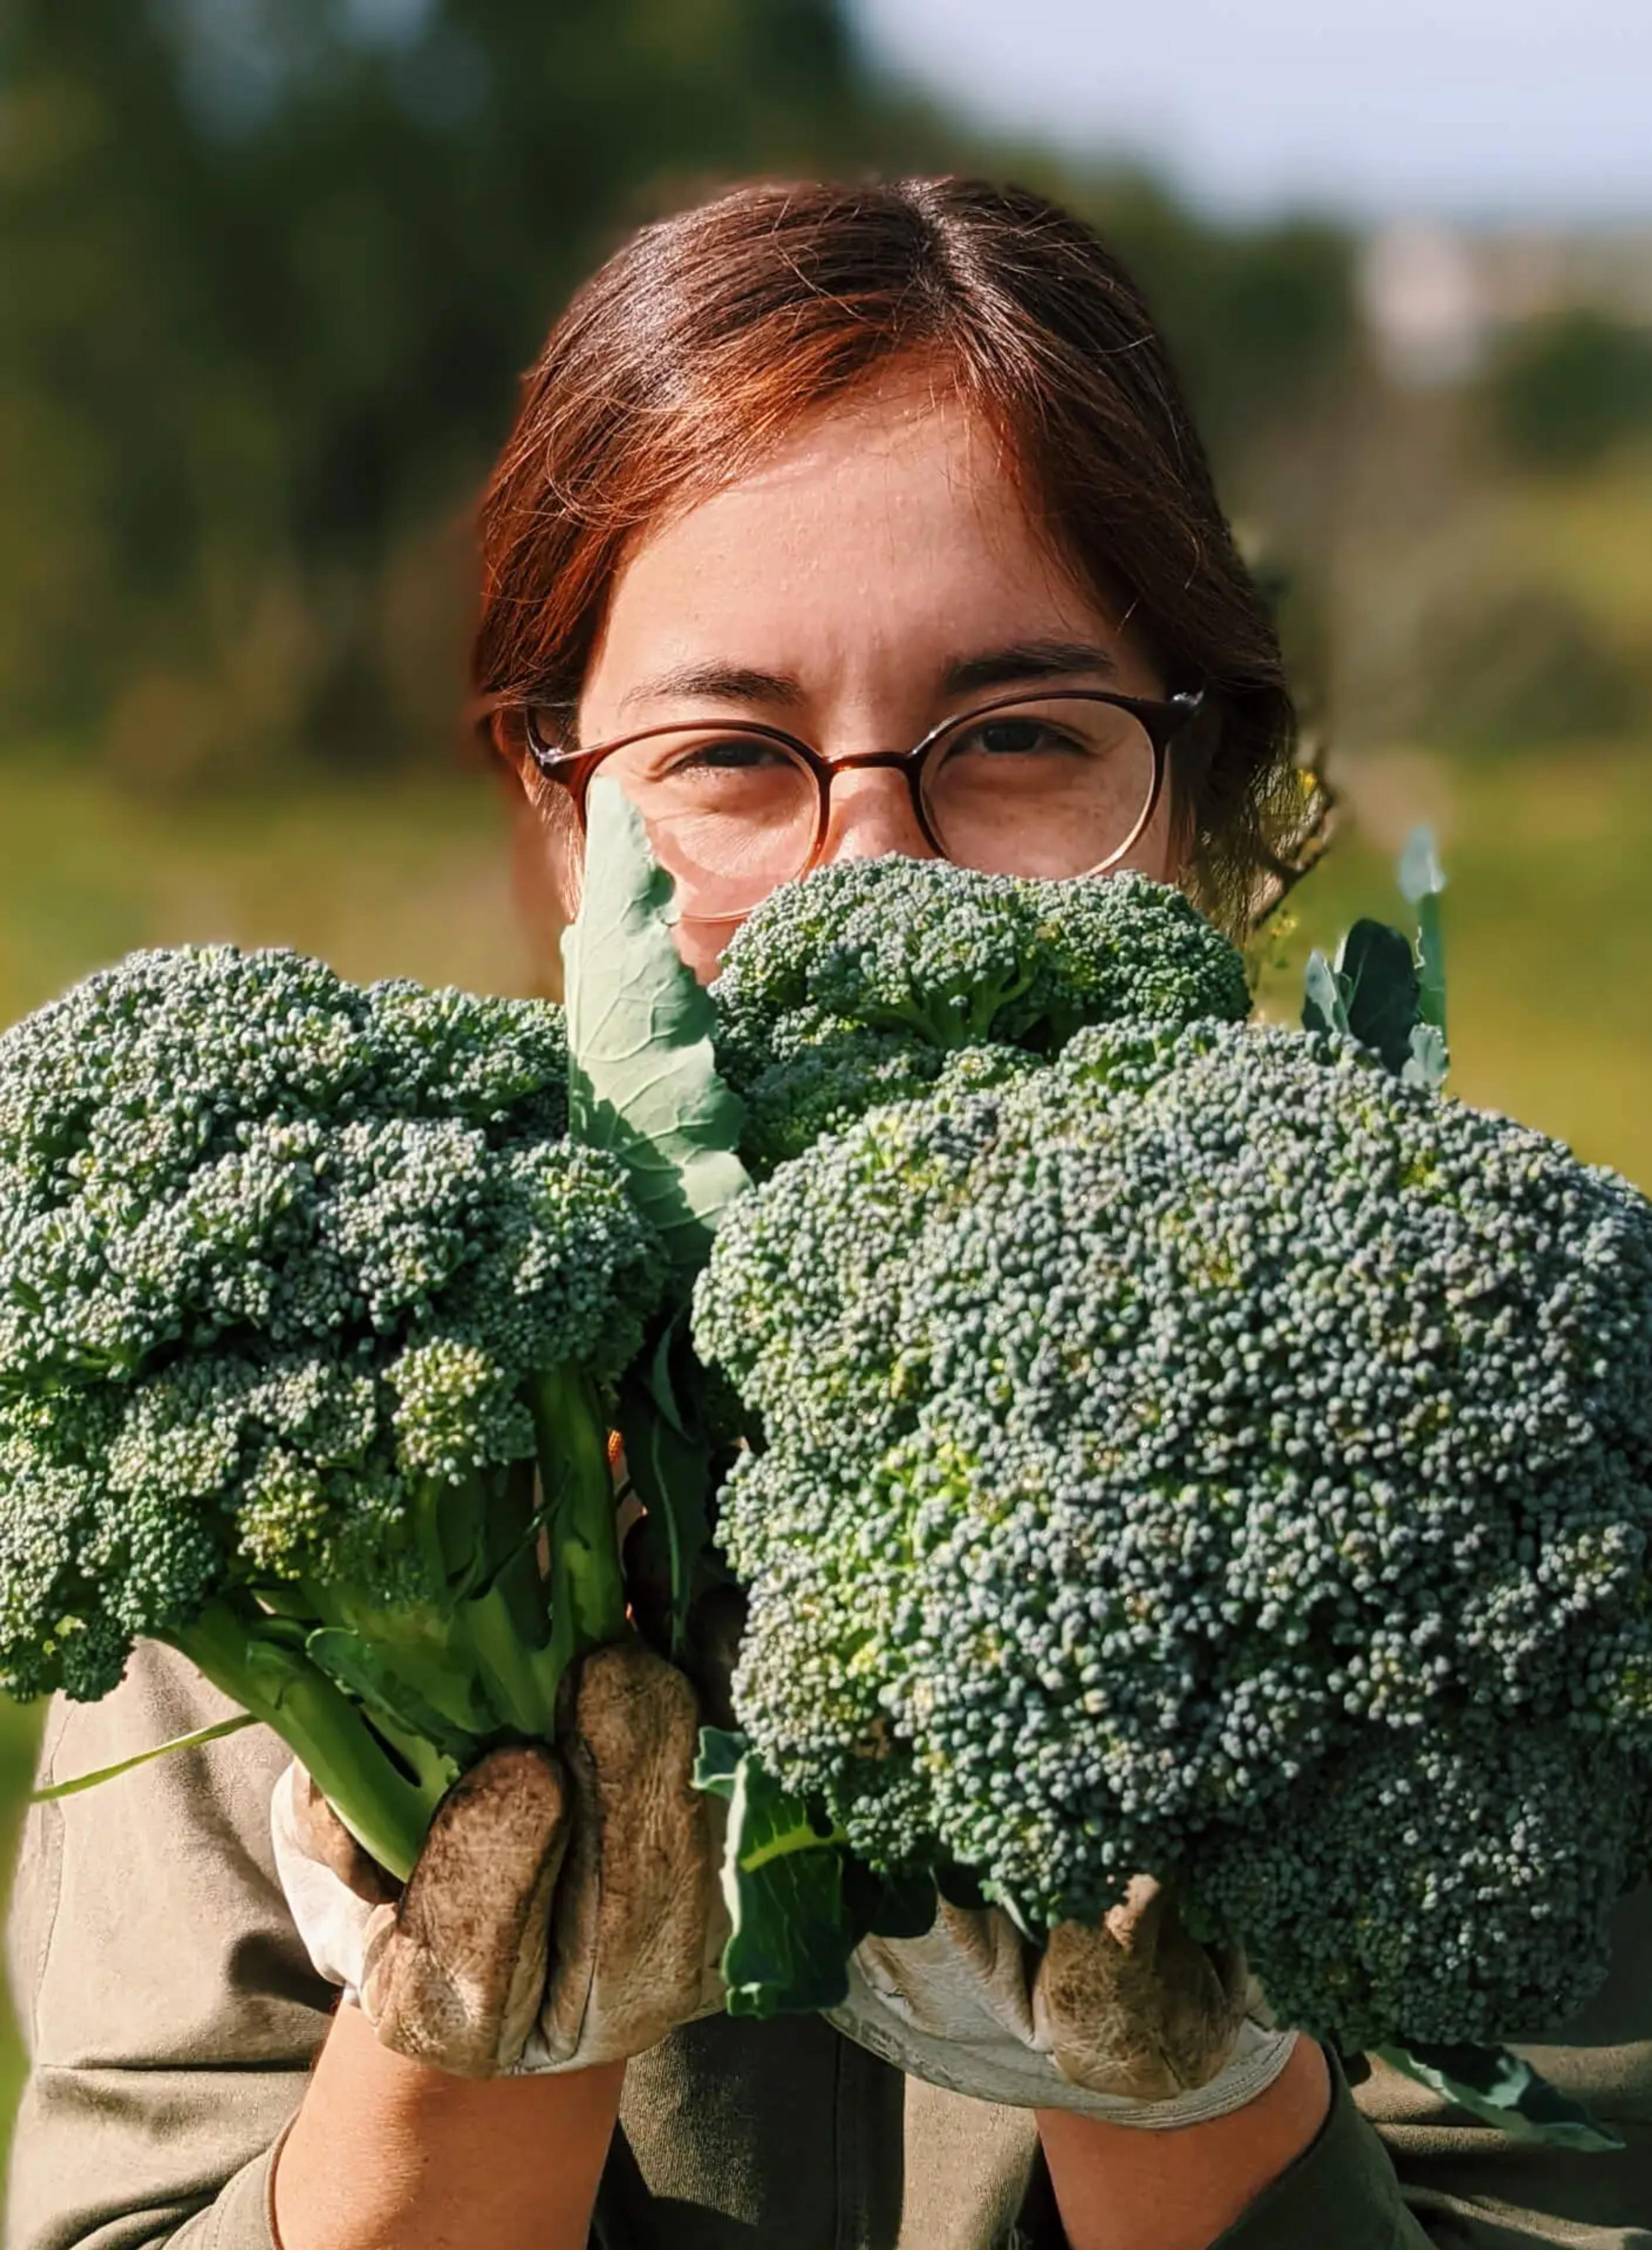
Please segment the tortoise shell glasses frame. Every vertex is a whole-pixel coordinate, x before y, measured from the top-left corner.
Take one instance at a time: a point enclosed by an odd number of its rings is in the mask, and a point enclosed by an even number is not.
[[[1205,704],[1202,691],[1184,692],[1160,700],[1085,689],[1054,688],[998,696],[941,721],[906,750],[871,750],[829,760],[811,743],[777,727],[747,720],[675,721],[663,722],[580,749],[547,742],[533,706],[517,703],[526,749],[539,773],[565,791],[582,831],[589,786],[599,770],[617,753],[671,736],[698,735],[731,742],[768,743],[791,756],[813,779],[816,795],[813,837],[793,872],[800,878],[818,865],[829,830],[831,782],[837,773],[878,770],[898,770],[906,781],[915,823],[939,857],[952,857],[933,815],[926,784],[950,749],[985,720],[1069,704],[1105,707],[1135,721],[1152,752],[1151,776],[1125,832],[1100,859],[1072,873],[1078,877],[1104,875],[1120,863],[1148,827],[1162,797],[1168,753],[1174,742],[1197,717]]]

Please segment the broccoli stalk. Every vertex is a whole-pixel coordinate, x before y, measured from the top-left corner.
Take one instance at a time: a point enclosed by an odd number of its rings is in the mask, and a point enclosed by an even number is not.
[[[416,1602],[383,1601],[349,1582],[273,1586],[258,1598],[244,1589],[212,1599],[190,1623],[161,1632],[226,1694],[278,1731],[300,1758],[357,1840],[395,1876],[406,1878],[436,1805],[458,1774],[500,1739],[552,1737],[561,1680],[579,1655],[623,1633],[626,1619],[602,1404],[588,1375],[564,1365],[530,1384],[538,1464],[527,1460],[446,1485],[427,1479],[415,1494],[410,1534],[433,1593]]]
[[[547,1653],[555,1679],[577,1653],[616,1637],[625,1626],[626,1598],[617,1541],[605,1423],[597,1412],[589,1384],[577,1370],[566,1368],[545,1375],[532,1385],[530,1402],[539,1447],[550,1562],[550,1633]]]
[[[390,1873],[403,1880],[410,1874],[431,1813],[448,1782],[433,1771],[417,1777],[362,1712],[305,1652],[303,1643],[281,1632],[282,1620],[237,1593],[207,1604],[189,1624],[156,1636],[179,1650],[224,1694],[274,1729],[298,1756],[357,1840]]]

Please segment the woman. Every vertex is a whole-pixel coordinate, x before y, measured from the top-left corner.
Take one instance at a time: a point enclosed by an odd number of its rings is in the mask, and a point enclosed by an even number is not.
[[[561,1950],[540,2001],[550,1829],[513,1787],[455,1805],[398,1908],[387,1903],[257,1733],[160,1764],[33,1817],[15,1919],[14,1977],[35,2057],[16,2161],[11,2250],[180,2243],[191,2250],[574,2250],[574,2246],[1074,2246],[1074,2250],[1385,2250],[1402,2243],[1627,2250],[1652,2242],[1652,1901],[1625,1901],[1614,1981],[1545,2065],[1620,2125],[1621,2157],[1519,2150],[1379,2072],[1359,2091],[1387,2130],[1387,2154],[1312,2042],[1224,2032],[1182,2093],[1119,2067],[1209,1966],[1152,1914],[1066,1940],[1077,1969],[996,2046],[1022,2072],[1014,2092],[949,2036],[912,2040],[908,2017],[751,2025],[700,2012],[706,1838],[685,1820],[681,1750],[609,1739],[582,1716],[568,1757],[584,1778],[585,1843],[555,1878]],[[1035,197],[943,180],[873,189],[748,189],[640,235],[596,276],[553,332],[485,500],[477,687],[491,735],[522,784],[526,865],[563,915],[578,893],[581,790],[595,766],[633,793],[679,880],[684,950],[702,974],[754,899],[814,860],[936,850],[1031,873],[1082,875],[1126,863],[1184,883],[1231,924],[1293,839],[1292,714],[1269,621],[1236,553],[1159,342],[1132,286],[1082,226]],[[108,1704],[53,1715],[47,1770],[84,1770],[221,1715],[217,1700],[176,1661],[148,1651]],[[884,1964],[895,1992],[991,2012],[1002,1993],[991,1931],[960,1929]],[[1046,698],[1081,698],[1098,754],[1081,786],[1052,774]],[[500,2029],[530,1984],[537,2067],[511,2077],[458,2077],[459,2051],[517,2054]],[[1164,722],[1166,784],[1119,697],[1156,702],[1201,687],[1198,719]],[[284,1892],[268,1842],[274,1791]]]

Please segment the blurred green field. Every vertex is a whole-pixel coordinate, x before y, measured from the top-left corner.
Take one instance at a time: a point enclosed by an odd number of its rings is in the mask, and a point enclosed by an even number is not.
[[[1367,760],[1344,776],[1352,810],[1346,834],[1292,901],[1291,928],[1270,946],[1262,992],[1270,1013],[1293,1013],[1306,948],[1330,942],[1356,913],[1399,915],[1391,873],[1394,853],[1415,819],[1429,818],[1440,833],[1452,883],[1448,902],[1456,1086],[1464,1097],[1507,1109],[1652,1186],[1652,747],[1583,750],[1446,763],[1415,752]],[[353,977],[401,974],[499,990],[527,989],[531,967],[514,926],[500,811],[485,781],[460,774],[378,785],[331,785],[174,804],[140,801],[61,761],[0,759],[0,1021],[11,1020],[99,963],[138,945],[204,938],[291,943],[321,954]],[[0,1708],[0,1837],[6,1868],[33,1735],[31,1715]],[[0,2012],[0,2164],[18,2068],[16,2048]]]
[[[1450,883],[1446,900],[1454,1091],[1465,1100],[1501,1109],[1565,1140],[1587,1160],[1612,1165],[1652,1189],[1652,746],[1616,745],[1450,763],[1413,753],[1368,760],[1346,776],[1347,832],[1289,903],[1293,927],[1264,975],[1261,997],[1269,1013],[1296,1013],[1308,946],[1330,945],[1357,914],[1403,921],[1393,863],[1412,823],[1426,818],[1438,832]]]
[[[215,795],[138,795],[65,756],[32,752],[0,761],[0,1024],[15,1019],[95,966],[139,946],[217,939],[292,944],[323,956],[352,977],[401,975],[495,990],[523,989],[528,968],[512,912],[504,819],[491,781],[470,771],[406,773],[372,782],[320,782]]]

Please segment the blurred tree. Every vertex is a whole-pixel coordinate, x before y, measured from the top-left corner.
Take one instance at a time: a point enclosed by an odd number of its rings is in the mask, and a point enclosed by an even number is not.
[[[6,727],[80,732],[105,722],[111,750],[149,771],[191,771],[300,743],[368,761],[397,754],[451,714],[458,632],[450,526],[506,421],[513,373],[530,358],[552,308],[659,178],[851,161],[870,146],[871,108],[835,0],[10,0],[0,50],[0,687]]]
[[[1297,218],[1252,230],[1214,227],[1200,220],[1150,178],[1127,174],[1070,187],[1070,197],[1099,227],[1139,280],[1174,349],[1205,435],[1220,463],[1234,465],[1282,421],[1299,427],[1302,417],[1336,398],[1347,381],[1360,345],[1355,283],[1357,246],[1350,232],[1325,222]]]
[[[464,645],[465,509],[509,417],[512,383],[567,291],[630,224],[719,180],[756,171],[965,168],[1031,178],[1095,218],[1146,284],[1226,463],[1240,463],[1268,428],[1300,428],[1353,349],[1349,245],[1332,231],[1301,224],[1243,235],[1204,226],[1146,180],[1052,174],[1049,160],[987,146],[874,82],[850,31],[847,0],[3,0],[0,37],[0,733],[91,742],[144,780],[190,780],[304,754],[368,765],[427,752],[450,737]]]
[[[1652,333],[1597,310],[1579,308],[1563,311],[1516,330],[1506,341],[1487,379],[1495,424],[1516,461],[1542,468],[1565,471],[1591,466],[1627,438],[1652,431]]]

